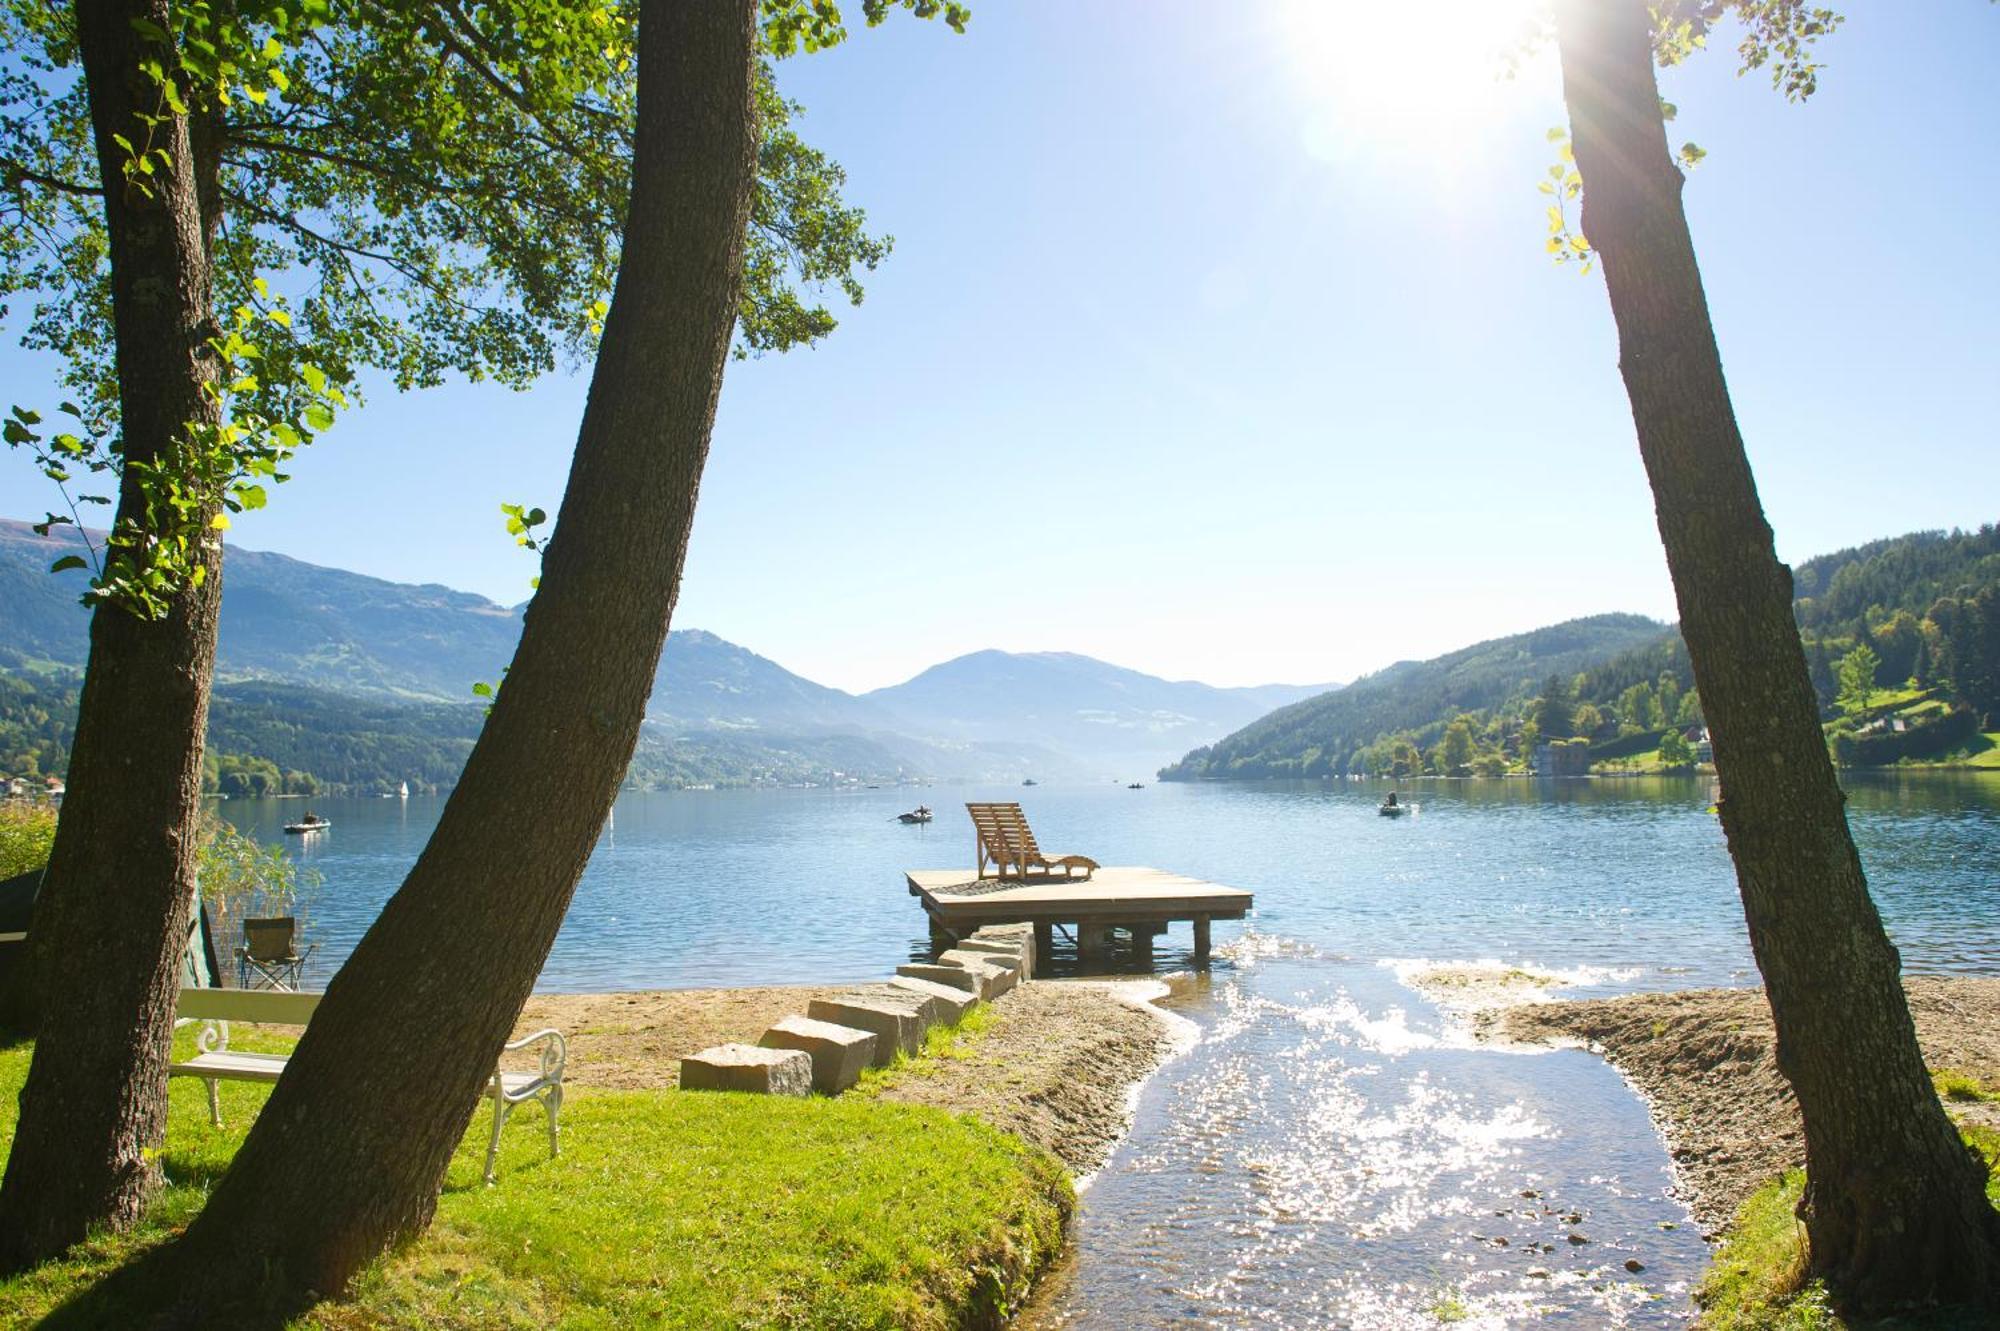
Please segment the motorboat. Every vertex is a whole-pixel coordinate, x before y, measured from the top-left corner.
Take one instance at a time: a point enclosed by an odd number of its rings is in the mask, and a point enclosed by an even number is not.
[[[282,829],[286,834],[300,835],[322,831],[331,827],[331,820],[321,816],[309,812],[298,822],[285,824]]]
[[[897,815],[897,821],[904,824],[920,824],[932,822],[934,816],[932,810],[926,806],[920,805],[914,810]]]

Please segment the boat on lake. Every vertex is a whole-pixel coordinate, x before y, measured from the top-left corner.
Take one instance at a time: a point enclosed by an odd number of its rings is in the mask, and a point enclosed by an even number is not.
[[[283,831],[288,834],[299,835],[321,831],[331,827],[331,820],[308,811],[300,821],[283,825]]]
[[[1132,783],[1128,783],[1127,788],[1133,790],[1144,789],[1144,783],[1134,782]]]
[[[1036,779],[1030,777],[1024,779],[1022,783],[1023,787],[1033,787],[1039,784]]]
[[[1378,807],[1378,814],[1385,817],[1400,817],[1410,812],[1413,806],[1399,802],[1397,792],[1391,792]]]
[[[897,821],[904,824],[917,824],[928,823],[933,820],[933,812],[929,807],[920,805],[914,810],[897,815]]]

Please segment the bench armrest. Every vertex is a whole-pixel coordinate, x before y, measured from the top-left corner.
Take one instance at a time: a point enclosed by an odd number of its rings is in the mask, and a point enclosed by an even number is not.
[[[542,1081],[553,1084],[561,1084],[566,1062],[566,1042],[560,1031],[551,1028],[539,1031],[503,1046],[503,1052],[517,1051],[543,1041],[540,1057],[540,1077]]]

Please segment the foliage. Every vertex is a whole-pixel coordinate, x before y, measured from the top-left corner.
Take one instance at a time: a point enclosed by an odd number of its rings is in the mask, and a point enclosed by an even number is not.
[[[57,812],[52,804],[17,800],[0,800],[0,881],[44,867],[49,859],[56,830]]]
[[[503,1138],[498,1187],[478,1182],[489,1118],[476,1114],[450,1168],[434,1225],[422,1238],[377,1260],[360,1278],[353,1303],[320,1305],[293,1324],[300,1327],[645,1326],[944,1327],[997,1324],[1057,1250],[1074,1198],[1059,1164],[996,1128],[936,1110],[854,1097],[800,1100],[717,1093],[623,1092],[576,1088],[563,1104],[563,1154],[550,1161],[538,1115],[515,1114]],[[174,1080],[163,1164],[170,1183],[134,1232],[93,1238],[70,1255],[0,1284],[0,1322],[32,1323],[185,1227],[235,1152],[269,1089],[240,1082],[221,1085],[225,1129],[211,1129],[200,1083]],[[25,1045],[0,1052],[0,1143],[9,1142],[30,1051]],[[253,1027],[236,1027],[232,1046],[281,1048],[289,1042]],[[83,1306],[102,1325],[140,1324],[130,1306]]]
[[[266,847],[206,807],[200,820],[200,848],[198,874],[202,899],[214,909],[235,912],[250,906],[279,908],[294,903],[302,886],[311,887],[318,882],[317,870],[298,868],[281,845]]]
[[[140,24],[159,52],[143,66],[158,91],[156,110],[130,127],[120,181],[100,181],[71,10],[27,0],[0,0],[0,183],[0,317],[10,297],[32,297],[22,343],[60,356],[76,428],[45,433],[39,412],[17,405],[5,426],[6,443],[31,450],[69,509],[43,525],[80,524],[79,503],[109,504],[108,493],[71,493],[71,482],[93,475],[138,489],[145,502],[123,510],[92,577],[92,595],[155,619],[178,588],[198,580],[228,510],[260,506],[289,454],[328,426],[364,370],[380,370],[400,389],[440,384],[449,373],[525,387],[564,356],[580,361],[594,347],[617,266],[630,171],[637,6],[516,0],[417,6],[296,0],[177,0],[173,32]],[[214,275],[217,424],[195,424],[159,458],[127,458],[118,437],[104,188],[148,192],[166,153],[152,145],[159,125],[187,117]],[[785,350],[828,334],[837,322],[815,295],[832,285],[852,304],[890,247],[840,195],[845,173],[791,128],[802,108],[777,94],[767,66],[758,91],[762,138],[746,253],[739,354]],[[832,45],[846,35],[837,4],[789,0],[764,7],[766,48],[775,56]],[[863,0],[871,26],[896,6],[964,28],[966,7],[934,0]]]
[[[1851,712],[1867,711],[1872,705],[1875,689],[1875,679],[1879,663],[1877,655],[1867,643],[1857,644],[1840,662],[1837,671],[1839,682],[1838,700],[1842,708]]]
[[[1686,770],[1694,766],[1696,756],[1693,748],[1678,729],[1669,729],[1662,735],[1658,750],[1658,762],[1663,768]]]

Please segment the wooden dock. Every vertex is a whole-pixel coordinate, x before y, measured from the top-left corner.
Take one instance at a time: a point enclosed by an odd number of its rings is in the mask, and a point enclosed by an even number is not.
[[[929,918],[933,942],[941,951],[982,925],[1029,922],[1035,928],[1037,965],[1049,953],[1055,925],[1074,926],[1080,958],[1104,954],[1111,928],[1129,928],[1140,959],[1150,958],[1153,937],[1177,919],[1193,921],[1196,965],[1208,964],[1211,919],[1242,919],[1255,902],[1253,893],[1153,868],[1136,866],[1108,866],[1097,869],[1090,879],[1036,874],[1024,879],[976,878],[963,869],[920,869],[905,871],[909,893],[918,897]]]

